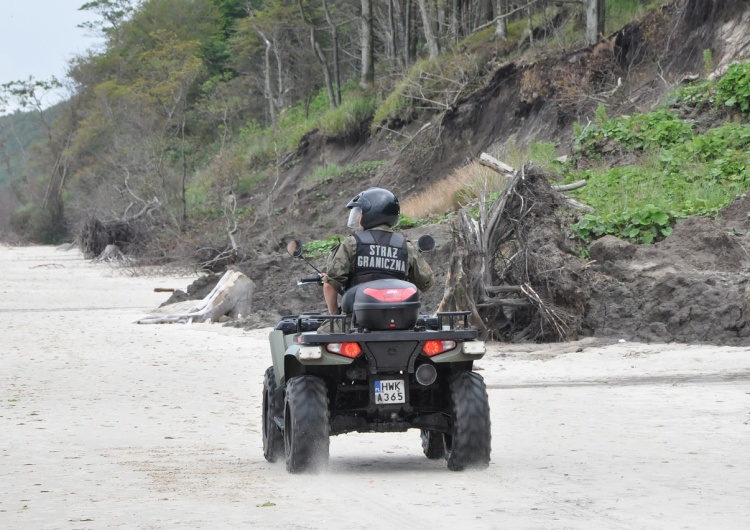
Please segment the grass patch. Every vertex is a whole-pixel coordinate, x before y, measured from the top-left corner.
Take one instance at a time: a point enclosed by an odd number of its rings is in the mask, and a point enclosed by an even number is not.
[[[365,178],[374,174],[386,162],[382,161],[368,161],[359,163],[342,166],[334,164],[316,167],[311,174],[306,177],[306,181],[312,183],[329,182],[333,180],[349,177]]]
[[[338,108],[325,113],[318,120],[318,127],[322,135],[329,137],[337,137],[354,136],[358,134],[366,121],[370,120],[375,110],[376,104],[376,100],[373,96],[363,95],[348,99],[341,104]]]
[[[454,171],[447,177],[431,185],[421,193],[405,200],[402,205],[402,211],[407,217],[422,218],[440,218],[457,209],[476,200],[483,193],[489,195],[501,191],[507,184],[507,178],[477,163],[473,162]]]

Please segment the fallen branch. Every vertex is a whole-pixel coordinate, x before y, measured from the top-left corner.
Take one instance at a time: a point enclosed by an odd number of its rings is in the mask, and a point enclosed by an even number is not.
[[[479,159],[479,163],[502,174],[505,174],[505,176],[511,177],[515,175],[515,169],[512,167],[498,160],[490,155],[486,153],[482,153]]]
[[[569,197],[564,196],[565,201],[574,208],[582,210],[591,213],[595,212],[594,208],[585,204],[579,202]]]
[[[552,186],[553,190],[560,192],[570,191],[581,188],[587,184],[587,180],[581,180],[576,182],[565,185]]]

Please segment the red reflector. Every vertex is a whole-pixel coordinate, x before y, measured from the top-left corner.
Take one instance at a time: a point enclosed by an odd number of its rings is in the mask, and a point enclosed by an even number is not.
[[[326,345],[327,351],[341,355],[351,358],[355,358],[360,355],[362,351],[358,343],[354,342],[348,342],[346,343],[330,343]]]
[[[353,358],[357,357],[362,351],[358,343],[354,342],[350,342],[346,343],[343,343],[341,349],[341,354],[348,357]]]
[[[452,340],[429,340],[424,344],[423,349],[424,353],[429,356],[433,356],[442,353],[452,350],[458,346],[456,342]]]
[[[393,289],[377,289],[368,287],[363,290],[363,293],[382,302],[402,302],[417,293],[417,289],[413,287]]]
[[[423,351],[429,356],[437,355],[443,351],[443,345],[442,341],[430,340],[425,343],[423,347]]]

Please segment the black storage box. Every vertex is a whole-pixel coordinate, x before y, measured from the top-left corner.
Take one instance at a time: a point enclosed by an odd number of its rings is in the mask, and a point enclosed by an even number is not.
[[[412,283],[404,281],[386,279],[388,280],[377,280],[357,286],[357,291],[354,298],[353,307],[355,321],[358,326],[373,331],[398,330],[412,329],[418,320],[420,305],[418,289]]]

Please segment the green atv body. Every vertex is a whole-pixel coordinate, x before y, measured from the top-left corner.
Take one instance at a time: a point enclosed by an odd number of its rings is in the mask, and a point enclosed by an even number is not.
[[[489,465],[491,446],[490,413],[487,393],[483,378],[473,370],[473,363],[484,355],[485,347],[476,330],[468,326],[468,312],[445,312],[433,317],[419,316],[398,325],[398,304],[382,304],[375,299],[363,310],[348,316],[311,314],[283,318],[269,336],[272,364],[265,373],[263,396],[263,446],[265,459],[272,462],[285,458],[287,471],[294,473],[318,470],[329,462],[329,436],[353,432],[401,432],[413,429],[420,429],[424,454],[431,459],[446,458],[448,469],[485,468]],[[318,329],[343,330],[320,333]]]

